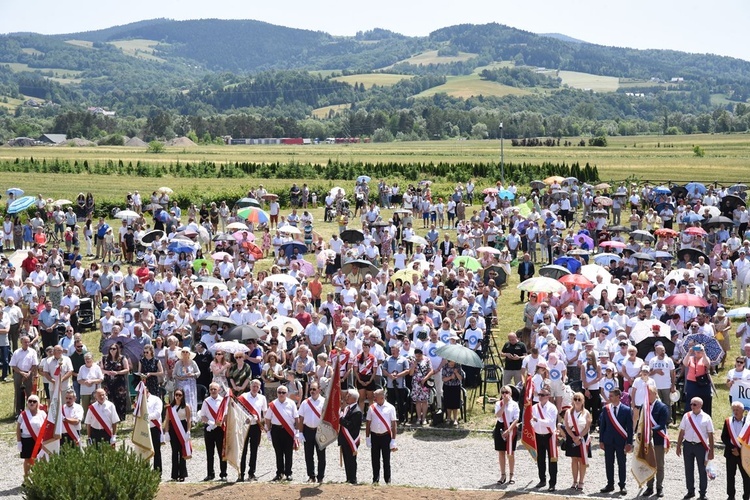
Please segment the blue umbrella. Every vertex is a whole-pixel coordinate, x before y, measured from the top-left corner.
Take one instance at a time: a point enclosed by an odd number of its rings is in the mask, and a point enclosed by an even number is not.
[[[706,187],[701,183],[695,182],[691,182],[686,185],[685,188],[688,192],[690,194],[697,192],[702,195],[706,193],[707,191]]]
[[[683,221],[687,223],[691,223],[699,221],[702,221],[704,218],[700,215],[695,213],[691,213],[683,217]]]
[[[503,190],[498,191],[497,196],[498,198],[502,199],[513,200],[516,196],[511,192],[507,190],[503,189]]]
[[[173,251],[178,254],[181,253],[194,253],[195,251],[194,246],[182,240],[178,240],[180,241],[175,241],[171,242],[168,246],[168,250]]]
[[[155,217],[159,222],[166,223],[170,218],[170,214],[165,210],[160,210],[156,213]]]
[[[14,201],[8,208],[7,213],[10,214],[15,214],[23,211],[29,208],[35,204],[36,198],[32,196],[25,196]]]
[[[6,192],[9,196],[11,194],[16,197],[21,196],[24,194],[24,190],[21,189],[16,187],[14,187],[6,190]]]
[[[664,251],[655,251],[653,255],[655,259],[659,260],[660,259],[669,259],[669,260],[673,259],[673,255],[671,253]]]
[[[361,175],[356,179],[357,183],[366,183],[370,182],[371,178],[371,177],[365,175]]]
[[[670,203],[661,203],[656,206],[656,212],[659,213],[666,208],[668,208],[673,211],[674,211],[675,207]]]
[[[619,262],[622,257],[616,254],[612,253],[601,253],[603,254],[598,254],[594,256],[594,262],[601,266],[609,265],[612,260]]]
[[[717,364],[721,359],[724,354],[724,350],[716,339],[705,334],[699,333],[698,334],[688,335],[683,338],[683,349],[687,349],[688,344],[692,341],[696,344],[702,344],[704,348],[707,357],[708,357],[712,364]]]
[[[577,273],[580,269],[582,265],[579,260],[569,257],[561,257],[554,261],[554,264],[564,267],[568,269],[573,273]]]
[[[307,246],[300,242],[291,242],[283,244],[280,248],[284,250],[286,256],[290,256],[293,255],[293,250],[296,248],[299,254],[303,254],[307,252]]]
[[[668,188],[664,186],[659,186],[653,189],[653,193],[658,195],[665,194],[671,194],[671,190]]]

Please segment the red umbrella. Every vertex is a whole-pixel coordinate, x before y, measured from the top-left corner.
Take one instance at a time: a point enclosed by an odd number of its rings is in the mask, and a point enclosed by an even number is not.
[[[600,247],[621,248],[625,248],[626,244],[622,242],[616,241],[605,241],[599,244]]]
[[[263,258],[263,253],[262,249],[253,243],[248,241],[241,244],[242,247],[251,255],[256,259],[254,260],[259,260]]]
[[[690,227],[685,230],[685,233],[691,235],[702,236],[707,235],[707,233],[703,228],[699,227]]]
[[[708,302],[701,297],[694,294],[684,293],[679,293],[677,294],[671,295],[664,300],[664,305],[672,305],[676,306],[680,305],[685,306],[692,306],[702,308],[708,306]]]
[[[568,285],[568,284],[577,286],[581,288],[593,288],[594,284],[588,279],[584,276],[579,274],[569,274],[561,277],[558,281],[564,284]]]
[[[657,236],[672,237],[676,237],[680,234],[678,232],[668,228],[663,228],[656,230],[654,234]]]

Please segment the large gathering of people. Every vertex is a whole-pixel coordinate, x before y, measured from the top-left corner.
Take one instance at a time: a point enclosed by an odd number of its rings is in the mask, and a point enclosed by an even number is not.
[[[714,456],[715,383],[728,382],[733,415],[724,422],[721,441],[726,451],[728,496],[734,499],[737,468],[748,499],[748,476],[740,460],[745,419],[739,389],[750,377],[750,308],[737,329],[731,324],[732,308],[748,302],[750,232],[743,188],[691,183],[684,186],[580,185],[576,179],[551,178],[523,187],[499,182],[479,192],[473,180],[459,185],[447,196],[433,195],[429,181],[405,187],[361,177],[349,197],[340,187],[321,197],[304,185],[290,188],[291,208],[283,215],[277,196],[260,186],[248,192],[247,203],[178,207],[165,188],[144,201],[138,192],[127,193],[127,212],[113,214],[119,229],[89,211],[63,229],[65,207],[40,204],[28,224],[35,232],[77,232],[78,220],[84,220],[85,256],[76,239],[56,245],[39,237],[16,248],[25,252],[21,266],[3,262],[0,325],[2,381],[12,370],[19,449],[28,473],[33,444],[45,417],[38,403],[62,392],[70,413],[64,418],[73,444],[116,442],[118,424],[127,421],[136,382],[147,386],[153,445],[171,444],[171,480],[185,481],[191,428],[202,428],[208,462],[205,481],[228,479],[221,411],[223,398],[233,397],[252,415],[237,481],[256,480],[258,446],[265,435],[272,443],[276,458],[275,481],[291,480],[295,448],[303,449],[308,482],[324,482],[327,456],[314,439],[334,369],[341,380],[340,422],[339,439],[348,482],[356,483],[360,432],[372,456],[372,482],[391,482],[390,456],[397,448],[398,426],[460,426],[468,389],[479,387],[489,368],[502,371],[502,385],[495,404],[494,446],[499,458],[500,487],[515,485],[516,445],[533,446],[539,477],[536,487],[557,491],[560,455],[571,461],[572,490],[584,492],[595,438],[603,451],[607,482],[601,493],[627,493],[626,456],[645,438],[654,450],[653,474],[644,481],[646,495],[664,496],[664,455],[669,449],[668,429],[679,433],[673,448],[685,460],[686,498],[707,497],[707,463]],[[99,345],[84,346],[82,332],[88,326],[100,331]],[[442,353],[459,351],[480,360],[480,368]],[[312,217],[319,199],[324,206],[324,232]],[[507,306],[515,302],[523,317],[508,319]],[[498,322],[516,323],[515,332],[497,332]],[[517,278],[520,296],[504,287]],[[153,467],[163,468],[160,451]]]

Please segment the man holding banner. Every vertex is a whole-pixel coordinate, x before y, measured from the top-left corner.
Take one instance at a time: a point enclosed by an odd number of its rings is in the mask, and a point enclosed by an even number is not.
[[[726,463],[727,475],[727,499],[734,500],[736,492],[735,481],[737,468],[739,470],[742,478],[743,488],[743,499],[746,500],[750,498],[750,476],[742,464],[742,439],[741,441],[742,430],[745,425],[746,419],[744,415],[744,404],[736,400],[732,405],[732,416],[726,419],[722,430],[721,439],[725,446],[724,455]]]
[[[244,442],[240,463],[240,468],[238,482],[242,482],[246,479],[244,472],[247,461],[248,446],[250,449],[250,456],[247,477],[248,481],[258,481],[255,475],[257,464],[257,459],[258,449],[264,427],[264,418],[268,409],[268,405],[266,397],[261,392],[261,382],[257,379],[251,380],[250,392],[244,393],[236,399],[249,414],[249,429]]]
[[[298,449],[298,443],[299,433],[295,431],[297,427],[298,411],[295,402],[287,397],[288,391],[287,387],[283,385],[277,388],[277,399],[269,404],[269,410],[266,415],[266,420],[267,436],[273,445],[276,457],[276,474],[272,481],[280,481],[285,477],[287,481],[292,481],[292,467],[293,451]]]
[[[200,412],[200,416],[201,422],[205,425],[204,436],[207,458],[207,475],[204,481],[211,481],[215,479],[215,472],[214,465],[215,453],[219,455],[220,469],[220,481],[226,481],[227,477],[227,463],[222,456],[224,443],[224,420],[227,409],[228,399],[220,396],[219,392],[221,388],[216,382],[209,385],[209,392],[210,396],[203,401]]]
[[[535,435],[539,481],[534,488],[542,488],[547,485],[546,472],[546,462],[549,457],[549,491],[556,491],[558,450],[557,439],[557,407],[550,400],[550,386],[544,385],[539,393],[539,402],[531,407],[531,422]]]
[[[694,472],[697,463],[699,478],[699,488],[700,500],[705,500],[708,482],[706,467],[707,463],[714,458],[714,429],[711,416],[702,411],[703,402],[701,398],[695,397],[690,400],[691,411],[684,415],[680,424],[676,453],[678,457],[683,455],[683,444],[684,446],[684,461],[686,478],[687,494],[682,498],[686,500],[695,497],[695,481]]]
[[[298,430],[301,432],[300,439],[304,444],[304,452],[308,479],[307,483],[322,483],[324,478],[326,463],[326,456],[325,449],[319,447],[316,441],[317,429],[320,423],[325,402],[325,398],[320,395],[320,388],[318,382],[312,382],[309,388],[310,397],[303,401],[298,409],[299,413]],[[315,473],[315,457],[316,453],[318,461],[318,473],[316,477]]]
[[[360,441],[360,434],[362,419],[362,412],[359,408],[358,404],[359,394],[355,389],[349,389],[345,394],[345,405],[340,417],[340,429],[338,439],[338,443],[341,449],[346,475],[346,482],[352,484],[357,484],[357,454]]]
[[[656,483],[656,497],[663,497],[663,482],[664,476],[665,454],[669,450],[668,425],[670,421],[670,412],[668,406],[658,399],[659,389],[650,386],[647,399],[641,412],[641,418],[639,422],[640,432],[640,439],[633,466],[633,473],[640,486],[646,480],[647,487],[642,496],[651,496],[654,492],[654,483]],[[648,407],[650,411],[643,411]]]
[[[621,403],[621,391],[616,388],[610,391],[609,396],[610,404],[606,405],[599,418],[600,432],[600,447],[605,453],[605,465],[607,480],[607,485],[599,492],[604,493],[610,493],[614,491],[614,468],[616,459],[618,466],[618,483],[620,490],[620,495],[626,495],[627,491],[625,487],[626,479],[626,454],[632,450],[633,440],[633,428],[632,411],[629,407]]]

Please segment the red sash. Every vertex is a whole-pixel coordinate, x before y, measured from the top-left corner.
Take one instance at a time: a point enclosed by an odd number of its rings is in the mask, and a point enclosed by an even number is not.
[[[347,351],[343,351],[338,353],[338,360],[340,372],[340,376],[343,377],[346,373],[348,366],[351,353]]]
[[[89,411],[93,414],[95,418],[99,423],[110,438],[113,436],[111,425],[106,423],[96,409],[95,405],[89,405]]]
[[[659,430],[655,431],[664,441],[664,446],[667,451],[670,449],[670,440],[667,433],[663,430]],[[650,410],[649,412],[650,424],[653,429],[657,424]]]
[[[557,438],[557,434],[555,429],[548,426],[546,427],[550,434],[550,446],[549,444],[550,452],[550,457],[551,461],[557,461],[558,455]],[[544,420],[544,413],[542,409],[541,402],[536,405],[540,418]]]
[[[217,410],[213,410],[210,404],[208,404],[208,400],[213,398],[207,398],[204,402],[214,420],[216,427],[220,427],[224,418],[226,414],[227,406],[227,402],[225,402],[225,397],[219,404]]]
[[[508,435],[506,439],[506,448],[505,452],[509,455],[513,455],[513,446],[512,446],[515,435],[515,431],[510,431],[505,411],[506,410],[504,401],[501,401],[500,406],[502,413],[502,423],[505,429],[505,430],[509,430]]]
[[[182,451],[183,458],[188,459],[192,457],[192,445],[189,433],[186,429],[184,429],[178,416],[177,411],[174,406],[169,406],[168,408],[171,428],[174,429],[176,435],[180,443]]]
[[[746,419],[740,434],[739,439],[743,444],[750,446],[750,419]]]
[[[588,449],[589,440],[588,435],[584,440],[584,436],[581,433],[576,419],[574,414],[574,410],[571,408],[568,412],[569,417],[572,425],[571,426],[573,430],[577,437],[581,439],[580,449],[581,455],[581,459],[584,465],[587,466],[589,465]]]
[[[35,443],[37,440],[37,435],[34,431],[27,414],[29,410],[24,410],[21,414],[25,425],[31,437],[34,441]]]
[[[63,425],[68,435],[77,447],[79,445],[80,437],[79,435],[63,417],[63,419]],[[66,418],[65,411],[67,405],[63,405],[61,412],[62,416]]]
[[[275,401],[269,404],[269,408],[273,414],[277,417],[282,426],[291,437],[295,439],[296,435],[295,432],[291,424],[282,416],[281,412],[277,409],[275,405]]]
[[[731,425],[732,417],[728,417],[725,422],[725,425],[727,428],[730,439],[733,445],[737,448],[741,448],[738,438],[735,434],[733,430]]]
[[[606,411],[608,418],[613,426],[617,433],[621,435],[622,438],[627,440],[627,434],[624,428],[616,418],[614,414],[614,410],[611,404],[606,406]]]
[[[391,425],[386,420],[383,416],[379,411],[378,411],[376,403],[370,407],[370,408],[373,413],[378,417],[380,421],[384,424],[389,434],[391,431]]]
[[[321,414],[320,413],[315,407],[311,401],[309,397],[306,401],[312,411],[316,416],[316,417],[320,419],[321,418]]]
[[[154,426],[154,427],[158,429],[160,433],[162,432],[161,421],[158,419],[153,419],[150,421]]]
[[[364,366],[364,370],[360,368],[359,371],[360,375],[369,375],[372,373],[374,366],[375,361],[375,357],[373,355],[369,355],[367,361]]]
[[[706,451],[709,451],[709,446],[705,439],[703,435],[698,428],[693,420],[692,416],[692,412],[687,413],[687,418],[691,426],[697,435],[702,445]]]
[[[340,428],[343,434],[345,439],[349,446],[352,452],[352,454],[356,454],[358,450],[360,443],[360,435],[355,439],[352,438],[351,434],[346,427],[342,425]],[[346,413],[342,413],[342,417],[346,415]]]
[[[246,399],[243,395],[237,399],[244,408],[253,416],[260,422],[261,417],[256,409],[253,404]]]

